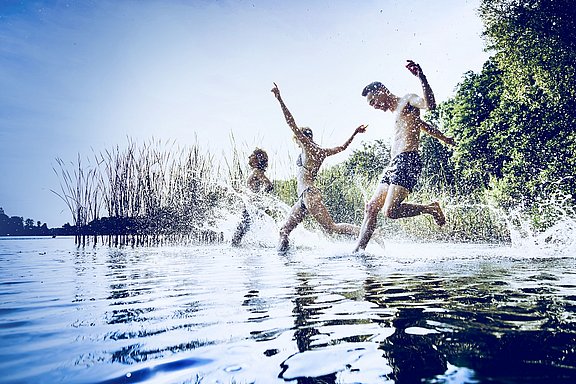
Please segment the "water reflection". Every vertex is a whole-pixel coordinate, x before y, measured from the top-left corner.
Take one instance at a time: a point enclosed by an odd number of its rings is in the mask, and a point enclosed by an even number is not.
[[[300,249],[286,256],[278,256],[273,249],[232,249],[225,247],[96,248],[82,251],[62,241],[54,243],[45,240],[34,243],[0,243],[0,377],[7,382],[59,382],[76,383],[107,382],[233,383],[398,383],[493,382],[502,383],[573,382],[576,377],[576,274],[573,257],[518,257],[504,249],[471,251],[463,245],[453,245],[451,254],[440,245],[435,249],[428,246],[426,258],[402,245],[388,255],[349,255],[333,249]]]
[[[558,294],[558,289],[547,286],[548,281],[558,281],[555,276],[546,273],[534,275],[525,282],[512,277],[515,287],[505,282],[506,277],[512,274],[509,269],[490,268],[490,270],[469,276],[452,278],[431,274],[419,276],[405,276],[371,277],[365,281],[366,300],[377,303],[381,307],[396,309],[396,315],[390,324],[396,331],[380,345],[394,370],[392,379],[398,382],[436,382],[450,366],[466,367],[472,370],[468,378],[469,382],[509,380],[513,382],[539,382],[552,378],[558,382],[574,378],[576,366],[576,330],[574,322],[566,322],[567,314],[574,314],[574,306]],[[517,285],[530,285],[531,281],[537,283],[538,287],[522,287]]]
[[[294,328],[294,338],[297,348],[300,353],[311,350],[312,343],[314,339],[319,333],[316,320],[324,307],[316,303],[317,297],[315,293],[315,287],[310,283],[308,274],[304,272],[299,272],[296,279],[295,296],[293,300]],[[293,356],[281,364],[282,371],[279,375],[280,378],[292,379],[296,378],[299,384],[331,383],[336,381],[336,372],[331,372],[326,375],[319,374],[314,374],[315,377],[305,377],[310,373],[301,367],[294,369],[295,372],[287,374],[290,364],[294,364],[295,359],[293,354]],[[311,362],[312,365],[327,363],[324,361],[314,361]],[[317,368],[312,372],[318,373]],[[292,363],[287,362],[291,359]]]

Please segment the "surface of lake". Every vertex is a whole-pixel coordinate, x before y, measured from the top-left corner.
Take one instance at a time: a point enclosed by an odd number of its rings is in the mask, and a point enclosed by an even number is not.
[[[521,246],[391,242],[383,249],[372,243],[365,254],[352,254],[350,242],[332,242],[320,237],[298,245],[286,255],[278,255],[273,247],[247,243],[235,249],[226,244],[201,246],[111,247],[101,245],[76,248],[73,238],[0,238],[0,383],[254,383],[576,383],[576,255],[573,249]]]

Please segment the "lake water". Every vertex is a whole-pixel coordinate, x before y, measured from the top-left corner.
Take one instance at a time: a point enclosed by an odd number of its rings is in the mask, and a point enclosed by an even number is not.
[[[77,248],[72,238],[0,238],[0,382],[15,383],[421,383],[576,383],[576,253],[571,245],[544,246],[531,243],[512,246],[438,243],[389,242],[384,250],[371,242],[365,254],[352,254],[353,243],[309,236],[286,255],[278,255],[273,246],[248,241],[237,249],[226,244],[124,248],[99,245]]]

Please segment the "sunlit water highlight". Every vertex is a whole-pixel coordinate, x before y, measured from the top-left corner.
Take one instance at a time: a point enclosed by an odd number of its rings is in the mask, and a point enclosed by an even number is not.
[[[295,248],[285,256],[277,255],[272,238],[261,243],[254,234],[248,235],[240,248],[226,245],[119,248],[103,246],[76,248],[72,238],[0,238],[0,381],[10,383],[251,383],[417,383],[504,383],[576,382],[576,253],[571,245],[542,246],[530,240],[528,246],[388,242],[385,250],[371,243],[366,254],[352,254],[353,243],[332,240],[301,230],[293,233]]]

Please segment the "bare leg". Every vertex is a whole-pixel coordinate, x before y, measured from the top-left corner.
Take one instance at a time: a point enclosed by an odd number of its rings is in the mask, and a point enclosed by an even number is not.
[[[384,204],[388,193],[388,184],[380,184],[377,188],[371,200],[366,204],[364,217],[359,236],[357,245],[354,251],[355,252],[365,249],[376,228],[377,216]]]
[[[278,247],[278,252],[286,252],[288,248],[289,244],[289,236],[296,226],[301,223],[304,218],[306,214],[306,210],[301,203],[299,199],[292,208],[285,224],[281,227],[280,232],[280,239]]]
[[[427,214],[432,215],[436,223],[440,226],[445,225],[445,217],[440,207],[439,203],[435,202],[427,205],[413,204],[403,202],[410,192],[404,187],[392,184],[389,189],[389,193],[384,204],[384,208],[386,216],[392,219],[411,217],[417,216],[423,214]]]
[[[322,201],[321,193],[317,190],[311,190],[306,194],[305,199],[306,206],[307,206],[310,213],[329,235],[334,233],[339,234],[349,235],[357,237],[360,231],[359,227],[355,225],[346,223],[334,223],[333,219]]]
[[[232,239],[232,245],[235,246],[239,246],[241,241],[241,240],[246,233],[249,229],[251,225],[251,219],[247,209],[244,209],[242,213],[242,219],[238,225]]]
[[[442,226],[446,223],[446,220],[443,212],[438,202],[433,202],[428,206],[429,208],[429,212],[433,217],[437,225]]]

